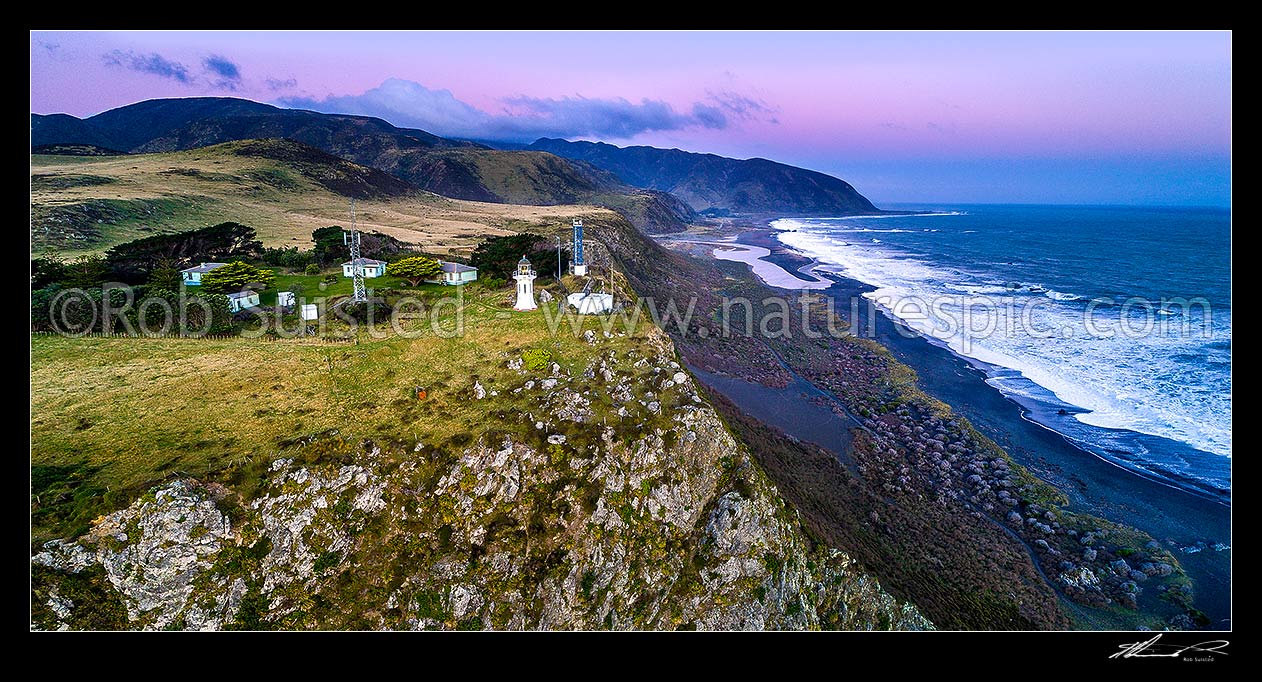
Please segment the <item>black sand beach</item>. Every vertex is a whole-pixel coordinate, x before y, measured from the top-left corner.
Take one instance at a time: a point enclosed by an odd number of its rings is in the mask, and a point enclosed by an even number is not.
[[[859,297],[863,320],[875,319],[874,337],[918,373],[920,388],[968,418],[978,430],[1005,448],[1021,464],[1068,495],[1071,511],[1083,512],[1139,528],[1167,545],[1178,557],[1194,583],[1196,607],[1209,616],[1211,629],[1231,628],[1231,551],[1213,547],[1231,545],[1231,510],[1228,505],[1140,475],[1109,462],[1081,448],[1055,432],[1026,418],[1025,409],[985,382],[985,374],[965,360],[900,326],[883,314],[869,315],[869,302],[860,295],[872,289],[860,282],[835,276],[838,284],[821,292],[836,299],[836,310],[848,310],[852,297]],[[769,230],[743,232],[738,242],[772,250],[768,259],[791,273],[811,260],[784,248]],[[806,433],[790,433],[809,441]]]

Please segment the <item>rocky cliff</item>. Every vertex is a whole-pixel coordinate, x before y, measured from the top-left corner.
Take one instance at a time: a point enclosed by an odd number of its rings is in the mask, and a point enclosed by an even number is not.
[[[175,476],[124,508],[97,519],[86,535],[47,542],[33,556],[32,622],[36,628],[253,629],[277,628],[446,629],[677,629],[924,629],[932,626],[913,606],[897,602],[844,553],[812,541],[793,511],[676,363],[669,339],[653,329],[654,353],[622,349],[616,336],[587,335],[586,344],[607,346],[578,377],[554,364],[541,376],[507,353],[501,359],[511,380],[469,386],[469,400],[488,401],[499,395],[529,396],[532,408],[501,417],[533,424],[533,439],[489,429],[466,442],[429,443],[395,439],[353,442],[328,432],[271,461],[249,490]]]

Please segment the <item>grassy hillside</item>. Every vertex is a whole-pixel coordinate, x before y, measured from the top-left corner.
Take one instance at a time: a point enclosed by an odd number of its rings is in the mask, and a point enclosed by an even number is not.
[[[568,324],[552,337],[543,310],[519,314],[507,306],[510,290],[466,287],[463,309],[465,332],[460,338],[441,338],[428,330],[419,338],[362,339],[358,344],[236,339],[225,340],[32,337],[32,466],[38,477],[69,476],[75,489],[94,490],[100,494],[36,503],[35,536],[65,534],[126,496],[177,472],[197,476],[215,474],[237,480],[304,440],[335,429],[343,438],[444,442],[465,432],[481,433],[489,425],[505,423],[494,413],[515,411],[523,400],[506,389],[494,402],[472,400],[474,381],[489,390],[503,389],[513,374],[504,364],[531,348],[547,349],[553,361],[577,377],[603,351],[629,352],[643,344],[640,335],[616,336],[597,347],[571,335]],[[434,284],[418,291],[431,300],[454,292]],[[454,328],[455,307],[447,307],[439,318],[444,329]],[[601,332],[596,318],[576,318],[586,328]],[[418,402],[413,390],[425,386],[428,398]],[[108,500],[101,496],[110,490],[117,494]],[[417,327],[429,329],[429,318]]]
[[[229,342],[37,338],[34,364],[32,622],[37,629],[814,629],[931,628],[913,607],[892,598],[845,553],[814,543],[675,360],[670,343],[657,329],[605,336],[594,318],[585,319],[588,335],[549,334],[545,310],[517,314],[506,309],[507,288],[468,293],[465,337],[376,340],[347,347],[236,340]],[[429,391],[422,401],[413,392],[418,383]]]
[[[287,140],[232,142],[189,151],[121,156],[33,155],[31,164],[31,237],[34,250],[51,247],[70,254],[103,251],[113,245],[152,234],[182,231],[230,220],[254,226],[266,246],[309,246],[312,229],[348,222],[348,198],[357,196],[357,218],[363,229],[380,231],[434,253],[465,252],[486,236],[507,234],[525,227],[567,224],[566,217],[600,208],[523,206],[453,200],[416,189],[384,172],[361,166]]]
[[[31,116],[32,145],[41,146],[74,143],[142,153],[158,153],[194,149],[240,140],[283,138],[310,145],[350,161],[381,170],[418,187],[446,197],[465,200],[540,205],[595,203],[621,211],[629,196],[638,191],[597,166],[538,151],[501,151],[468,141],[443,138],[418,129],[399,128],[379,118],[287,109],[242,99],[201,97],[149,100],[81,119],[62,114]],[[639,196],[634,203],[649,204],[624,214],[639,228],[646,231],[678,231],[697,217],[685,204],[657,193]]]
[[[531,152],[476,149],[445,149],[427,152],[424,162],[392,169],[395,173],[424,188],[446,196],[538,205],[578,202],[592,194],[625,188],[622,184],[609,173],[590,167],[577,165],[551,154]],[[461,170],[460,177],[472,177],[478,181],[467,190],[450,181],[450,177],[432,171],[437,167]]]

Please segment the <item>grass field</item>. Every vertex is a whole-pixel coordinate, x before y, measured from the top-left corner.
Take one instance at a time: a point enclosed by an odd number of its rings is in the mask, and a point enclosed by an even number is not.
[[[309,248],[313,229],[348,223],[348,200],[280,161],[236,153],[238,142],[181,152],[103,157],[31,155],[32,249],[53,248],[67,255],[104,251],[115,244],[156,234],[184,231],[226,221],[240,222],[255,228],[266,246]],[[361,229],[383,232],[431,253],[465,253],[487,236],[567,225],[571,217],[609,213],[593,206],[526,206],[453,200],[420,191],[406,196],[358,201],[356,216]]]
[[[312,275],[285,273],[278,268],[274,268],[277,272],[273,287],[260,294],[260,303],[266,306],[275,305],[277,291],[293,291],[308,299],[319,297],[347,296],[353,294],[353,282],[351,278],[344,277],[340,268],[330,268],[318,275]],[[365,284],[368,289],[393,288],[411,288],[407,281],[387,275],[383,277],[365,279]],[[423,285],[418,288],[424,291],[439,292],[443,290],[442,285]],[[327,274],[337,274],[337,282],[327,283],[323,280]]]
[[[433,336],[372,340],[363,335],[359,344],[327,344],[243,339],[213,340],[32,337],[31,424],[34,538],[38,541],[72,534],[97,515],[120,505],[170,474],[232,476],[261,469],[301,439],[336,429],[341,437],[392,442],[444,442],[463,433],[470,437],[507,422],[501,414],[517,409],[520,399],[506,389],[524,380],[505,364],[528,349],[547,348],[555,361],[577,377],[599,352],[638,348],[646,341],[638,335],[615,338],[594,346],[573,337],[567,323],[551,336],[543,310],[520,314],[502,306],[510,291],[466,287],[463,337],[446,339]],[[473,400],[473,382],[502,393],[492,400]],[[448,309],[440,319],[447,329],[454,323],[454,311]],[[585,329],[601,330],[596,318],[581,318]],[[426,400],[416,400],[415,387],[426,388]]]

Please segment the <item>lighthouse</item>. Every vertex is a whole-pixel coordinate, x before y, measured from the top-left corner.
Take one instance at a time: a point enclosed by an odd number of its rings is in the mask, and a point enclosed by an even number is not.
[[[574,219],[572,225],[572,240],[573,274],[576,276],[585,276],[587,267],[584,257],[583,244],[583,224],[581,219]]]
[[[513,309],[520,311],[536,310],[537,306],[535,302],[533,291],[533,282],[536,278],[536,274],[529,260],[523,254],[523,258],[519,261],[514,279],[517,281],[516,301]]]

